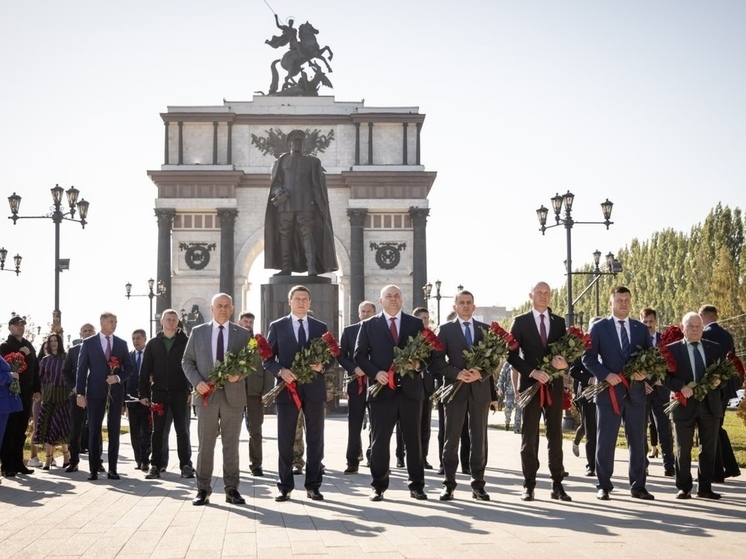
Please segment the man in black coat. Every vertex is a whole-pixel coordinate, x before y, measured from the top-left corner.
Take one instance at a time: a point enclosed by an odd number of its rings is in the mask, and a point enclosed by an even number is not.
[[[383,308],[382,312],[362,323],[354,352],[354,361],[367,374],[370,384],[379,383],[382,387],[377,396],[368,398],[372,426],[371,469],[373,492],[369,498],[373,501],[381,501],[389,485],[390,441],[397,419],[399,419],[404,439],[410,493],[411,497],[421,501],[427,499],[424,489],[424,473],[421,444],[421,431],[420,427],[424,392],[421,376],[415,371],[414,376],[394,374],[391,380],[388,372],[394,360],[394,347],[405,348],[410,337],[415,337],[424,327],[421,320],[401,311],[403,302],[400,287],[389,285],[382,289],[379,301]]]
[[[75,389],[78,357],[82,346],[82,341],[96,333],[95,328],[92,324],[88,323],[81,326],[79,333],[80,341],[70,349],[65,358],[63,365],[63,375],[66,385],[71,388],[70,400],[71,414],[70,450],[71,456],[70,462],[65,471],[69,473],[79,471],[80,454],[87,451],[88,441],[87,410],[76,405],[76,394]]]

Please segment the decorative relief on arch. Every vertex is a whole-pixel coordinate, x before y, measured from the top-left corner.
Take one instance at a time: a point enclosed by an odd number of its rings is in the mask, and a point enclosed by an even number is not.
[[[216,243],[187,243],[181,242],[179,246],[180,251],[185,251],[185,261],[189,268],[195,270],[202,270],[209,264],[210,258],[210,252],[216,248]]]
[[[379,267],[383,269],[390,270],[396,268],[401,261],[401,251],[406,250],[406,242],[398,243],[390,242],[382,243],[370,242],[370,250],[376,250],[375,260]]]
[[[270,128],[269,130],[265,130],[266,136],[258,136],[251,133],[251,143],[260,151],[265,155],[271,155],[276,158],[289,151],[285,133],[278,128]],[[314,156],[325,151],[334,139],[334,130],[330,129],[328,134],[322,134],[320,130],[316,129],[312,130],[307,128],[305,130],[305,139],[303,145],[303,154]]]

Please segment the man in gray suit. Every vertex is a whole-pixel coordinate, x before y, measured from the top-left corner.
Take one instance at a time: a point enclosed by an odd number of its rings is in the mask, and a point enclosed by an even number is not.
[[[215,446],[219,432],[223,449],[223,474],[226,502],[239,505],[246,503],[237,490],[239,483],[239,441],[244,408],[247,404],[246,389],[246,379],[240,375],[230,375],[226,384],[220,389],[211,391],[208,378],[217,361],[223,361],[226,352],[238,353],[249,341],[249,331],[229,321],[234,308],[231,297],[223,292],[212,297],[211,308],[213,320],[194,328],[191,332],[182,361],[184,371],[191,384],[200,395],[195,401],[198,423],[198,436],[199,444],[196,473],[198,488],[197,496],[192,502],[196,507],[209,503]]]

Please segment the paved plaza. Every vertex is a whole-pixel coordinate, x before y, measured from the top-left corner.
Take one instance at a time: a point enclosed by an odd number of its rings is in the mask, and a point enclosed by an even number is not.
[[[306,498],[302,476],[294,477],[298,486],[287,503],[274,502],[277,460],[275,416],[266,416],[264,478],[252,478],[248,473],[248,434],[244,428],[241,447],[242,479],[239,489],[248,502],[243,506],[225,504],[220,476],[215,479],[211,504],[194,508],[195,480],[180,480],[173,433],[170,470],[159,480],[145,480],[143,472],[136,471],[127,434],[122,439],[119,481],[86,482],[87,471],[67,474],[58,467],[48,471],[36,470],[32,476],[4,479],[0,488],[0,558],[83,557],[102,559],[111,557],[164,559],[186,557],[335,558],[544,557],[555,559],[612,557],[729,558],[742,556],[746,542],[746,483],[743,477],[713,487],[724,495],[721,501],[699,500],[677,501],[672,479],[663,477],[661,459],[652,460],[647,486],[657,499],[649,503],[630,498],[626,485],[626,451],[618,450],[614,491],[609,502],[596,501],[594,479],[583,477],[585,458],[572,456],[569,442],[565,442],[566,491],[574,498],[570,504],[551,500],[545,449],[540,453],[542,465],[534,503],[520,502],[521,482],[518,434],[490,428],[487,486],[492,502],[478,502],[472,499],[467,477],[459,473],[454,502],[439,502],[441,478],[431,469],[426,474],[428,501],[416,501],[408,495],[405,470],[393,468],[391,486],[381,503],[369,502],[370,478],[365,467],[356,475],[345,475],[346,416],[329,414],[326,423],[326,474],[321,490],[327,499],[321,503]],[[434,430],[429,460],[436,464],[437,444]],[[503,421],[501,412],[490,417],[497,424]],[[219,443],[215,471],[221,471]],[[196,443],[196,419],[192,422],[192,435]]]

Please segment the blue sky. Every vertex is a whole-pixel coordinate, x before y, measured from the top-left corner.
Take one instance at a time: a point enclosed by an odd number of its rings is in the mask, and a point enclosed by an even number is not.
[[[335,51],[332,95],[339,101],[365,99],[366,106],[418,106],[425,115],[422,161],[439,175],[432,190],[428,237],[430,280],[441,279],[446,294],[461,282],[475,293],[477,304],[515,306],[524,301],[530,284],[542,278],[557,287],[564,282],[565,236],[562,228],[540,235],[534,210],[568,188],[576,195],[574,217],[581,222],[601,220],[600,203],[608,197],[615,203],[612,227],[578,226],[573,230],[573,262],[582,266],[597,248],[605,254],[665,227],[686,230],[703,219],[716,202],[744,208],[746,97],[746,3],[735,0],[688,1],[518,0],[443,2],[273,0],[269,3],[283,19],[290,14],[319,28],[319,42]],[[3,156],[2,193],[23,195],[21,214],[40,215],[49,210],[51,186],[74,184],[91,204],[88,227],[63,223],[61,257],[71,259],[71,270],[62,274],[61,307],[67,334],[109,309],[120,314],[120,335],[147,324],[147,298],[125,300],[123,283],[132,282],[134,293],[144,293],[156,263],[155,187],[145,173],[161,165],[163,128],[159,115],[169,105],[220,105],[223,99],[250,100],[254,91],[267,90],[275,52],[263,43],[275,31],[272,14],[262,0],[132,1],[118,6],[83,0],[46,2],[4,4],[0,9],[0,72],[0,152]],[[51,220],[0,221],[0,245],[24,256],[22,276],[0,273],[0,322],[6,322],[11,310],[31,315],[44,332],[53,307],[53,225]]]

